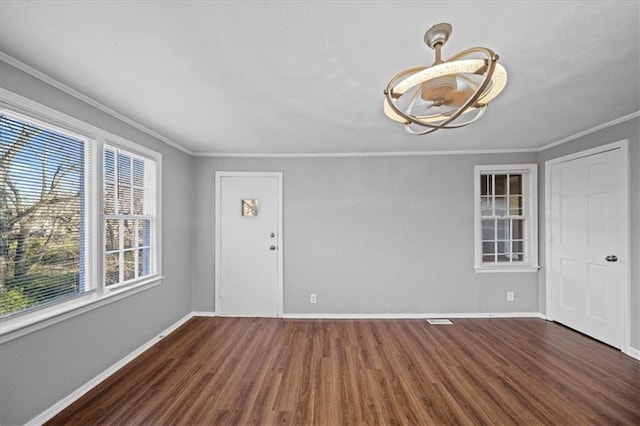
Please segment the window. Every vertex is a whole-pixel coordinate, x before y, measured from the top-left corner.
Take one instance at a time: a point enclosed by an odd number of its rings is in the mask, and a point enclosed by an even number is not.
[[[533,164],[524,165],[475,166],[475,268],[477,272],[494,272],[517,271],[529,272],[538,270],[537,249],[537,165]]]
[[[0,319],[2,336],[44,321],[55,321],[64,314],[95,306],[135,293],[134,289],[145,288],[160,280],[159,195],[159,170],[161,158],[159,154],[3,90],[3,100],[0,112]]]
[[[91,145],[86,137],[73,134],[58,128],[3,111],[0,122],[0,316],[9,315],[82,294],[93,289],[96,284],[87,280],[87,247],[85,243],[87,231],[86,217],[90,216],[90,206],[86,202],[87,198],[85,176],[90,176],[90,165],[85,160],[90,157]]]
[[[115,147],[105,146],[103,158],[103,178],[104,238],[105,255],[104,260],[104,278],[106,286],[124,284],[140,278],[146,277],[153,273],[152,238],[151,234],[155,213],[153,191],[155,176],[154,162]]]

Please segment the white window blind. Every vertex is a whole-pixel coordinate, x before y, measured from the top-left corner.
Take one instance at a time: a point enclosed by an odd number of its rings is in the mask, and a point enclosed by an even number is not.
[[[0,101],[0,343],[19,337],[41,328],[130,296],[144,289],[161,283],[161,176],[162,156],[157,152],[3,89]]]
[[[94,284],[87,278],[91,256],[87,233],[91,207],[88,181],[91,173],[91,145],[87,138],[3,109],[0,119],[0,316],[8,316],[80,295],[92,289]]]

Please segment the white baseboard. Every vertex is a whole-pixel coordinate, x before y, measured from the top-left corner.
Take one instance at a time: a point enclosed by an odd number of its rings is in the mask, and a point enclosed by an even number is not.
[[[170,334],[187,321],[193,317],[213,317],[217,316],[215,312],[203,311],[195,311],[186,315],[175,323],[104,371],[27,423],[27,425],[42,425],[103,381],[126,365],[160,340]],[[514,312],[508,313],[416,313],[400,314],[396,313],[380,314],[337,314],[333,313],[317,314],[303,313],[283,314],[282,318],[289,319],[421,319],[444,318],[539,318],[546,319],[546,315],[536,312]],[[640,360],[640,351],[630,348],[626,354]]]
[[[72,393],[55,404],[27,423],[27,425],[42,425],[64,409],[70,405],[110,376],[122,368],[138,356],[151,347],[160,340],[168,335],[194,316],[192,312],[185,316],[153,338],[127,355],[119,361],[89,381]]]
[[[192,311],[192,316],[197,317],[215,317],[217,316],[216,312],[206,311],[194,311],[193,313]]]
[[[295,313],[283,314],[283,318],[290,319],[423,319],[446,318],[537,318],[546,319],[546,316],[538,312],[509,312],[505,313],[390,313],[362,314],[328,313]]]
[[[630,347],[626,350],[622,352],[629,356],[638,360],[640,360],[640,350]]]

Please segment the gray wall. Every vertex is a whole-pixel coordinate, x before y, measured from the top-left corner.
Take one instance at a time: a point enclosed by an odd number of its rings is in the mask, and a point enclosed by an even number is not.
[[[555,158],[625,139],[629,140],[630,194],[630,288],[631,310],[630,314],[631,330],[631,346],[640,350],[640,119],[636,118],[546,150],[539,154],[539,167],[540,177],[539,188],[540,192],[539,201],[540,235],[540,260],[544,268],[545,258],[545,193],[544,182],[545,162]],[[539,304],[542,312],[546,312],[545,275],[542,271],[539,275]]]
[[[540,153],[491,155],[290,159],[238,158],[193,158],[27,75],[0,61],[0,86],[157,151],[163,154],[163,271],[167,278],[157,287],[42,330],[0,346],[0,422],[4,425],[21,424],[41,413],[191,311],[214,311],[214,178],[216,170],[284,171],[285,313],[434,313],[545,312],[544,273],[476,274],[473,270],[473,166],[477,164],[540,163],[540,261],[544,263],[544,160],[622,139],[630,139],[631,173],[631,224],[632,346],[640,348],[640,158],[638,120],[630,121]],[[506,303],[506,291],[515,291],[516,301]],[[308,301],[310,293],[318,293],[318,303],[312,306]]]
[[[59,323],[10,342],[0,345],[0,423],[4,425],[23,424],[43,412],[191,311],[191,256],[193,189],[193,158],[10,66],[0,61],[0,85],[4,88],[161,153],[163,157],[163,228],[163,272],[166,278],[160,285],[130,297]]]
[[[545,160],[625,139],[629,140],[630,169],[631,249],[630,299],[631,347],[640,349],[640,119],[634,119],[534,154],[450,156],[287,159],[241,158],[196,158],[194,187],[199,195],[195,201],[195,223],[200,231],[194,239],[194,306],[195,310],[214,311],[214,178],[216,170],[283,171],[285,190],[284,222],[285,278],[285,313],[333,313],[546,312],[544,186]],[[543,268],[538,274],[473,274],[473,215],[472,200],[473,164],[539,162],[539,259]],[[506,290],[516,291],[516,301],[510,304],[505,301]],[[312,306],[308,301],[311,292],[318,294],[318,303]]]
[[[475,164],[533,163],[537,161],[537,153],[520,154],[343,158],[299,158],[277,159],[253,158],[197,158],[195,164],[195,224],[198,230],[194,242],[194,310],[214,311],[214,171],[284,171],[284,313],[472,313],[495,312],[538,312],[538,273],[478,274],[474,273],[473,188],[473,172]],[[515,291],[515,302],[506,302],[507,290]],[[317,293],[318,304],[309,304],[309,293]]]

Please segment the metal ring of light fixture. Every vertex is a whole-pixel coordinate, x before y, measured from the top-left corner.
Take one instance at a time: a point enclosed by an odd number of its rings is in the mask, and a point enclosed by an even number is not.
[[[425,35],[425,43],[436,51],[436,60],[432,66],[412,68],[401,72],[392,78],[384,91],[384,112],[392,120],[403,123],[405,131],[417,135],[427,134],[439,129],[447,129],[463,127],[477,121],[484,113],[489,102],[497,96],[506,86],[507,76],[505,68],[496,61],[500,58],[490,48],[476,47],[465,50],[453,56],[446,61],[441,60],[441,49],[448,39],[452,30],[449,24],[443,23],[432,26]]]

